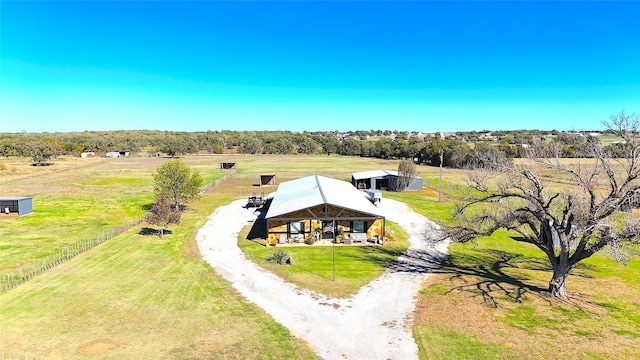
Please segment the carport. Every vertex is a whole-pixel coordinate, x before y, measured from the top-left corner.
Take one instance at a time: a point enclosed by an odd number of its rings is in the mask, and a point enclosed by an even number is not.
[[[3,216],[14,215],[21,216],[29,214],[33,212],[32,201],[32,197],[2,197],[0,200],[0,210]]]

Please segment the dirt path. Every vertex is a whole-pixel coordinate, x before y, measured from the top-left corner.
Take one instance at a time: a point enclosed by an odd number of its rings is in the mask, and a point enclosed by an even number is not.
[[[415,307],[415,297],[421,284],[426,278],[434,260],[446,251],[446,243],[437,249],[429,248],[421,239],[426,226],[435,226],[424,217],[411,211],[405,204],[385,198],[379,207],[386,218],[403,226],[410,235],[411,245],[406,255],[400,258],[398,264],[364,287],[355,295],[348,299],[332,298],[286,283],[278,277],[263,270],[246,258],[237,246],[237,237],[241,228],[255,220],[254,210],[243,208],[247,200],[239,200],[217,209],[198,233],[197,239],[200,250],[206,261],[222,276],[229,281],[246,298],[261,307],[277,321],[288,328],[294,335],[307,341],[318,355],[326,359],[417,359],[418,349],[411,332],[409,317]]]

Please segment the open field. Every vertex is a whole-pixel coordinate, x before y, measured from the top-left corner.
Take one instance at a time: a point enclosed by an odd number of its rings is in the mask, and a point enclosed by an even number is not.
[[[571,298],[566,303],[551,298],[544,293],[551,275],[551,269],[544,254],[532,246],[514,242],[503,233],[479,240],[476,244],[454,244],[449,247],[449,255],[441,267],[420,292],[418,306],[415,312],[414,336],[420,348],[420,358],[427,359],[551,359],[561,354],[563,358],[580,359],[640,359],[640,301],[640,256],[624,265],[598,254],[578,265],[569,277],[567,285]],[[439,215],[446,219],[446,214],[452,207],[451,203],[438,203],[436,198],[416,198],[410,194],[385,194],[385,196],[408,203],[416,211],[434,218]]]
[[[237,175],[207,193],[184,214],[180,225],[171,227],[173,234],[162,239],[138,234],[141,227],[135,228],[0,296],[0,333],[0,350],[50,359],[99,358],[223,358],[231,359],[317,358],[304,342],[291,336],[288,330],[276,323],[256,306],[247,303],[201,259],[195,240],[195,232],[217,206],[262,190],[273,191],[274,187],[255,187],[259,173],[274,172],[269,165],[288,164],[278,175],[278,181],[323,171],[314,164],[323,163],[327,172],[347,176],[349,168],[372,169],[381,166],[366,159],[339,157],[291,157],[287,159],[272,157],[218,156],[195,156],[181,159],[188,165],[199,169],[208,182],[219,176],[218,163],[222,161],[237,161],[240,168]],[[49,251],[54,251],[108,225],[141,215],[145,206],[153,201],[151,173],[166,159],[62,159],[53,166],[44,168],[25,167],[12,173],[4,173],[1,180],[12,196],[34,196],[34,215],[0,221],[3,245],[2,262],[15,268],[23,262],[47,254],[41,248],[49,243]],[[109,222],[85,226],[85,221],[90,221],[97,209],[109,213]],[[54,201],[64,206],[64,211],[44,212],[43,207],[55,207]],[[40,236],[53,239],[36,246],[22,243],[35,243]],[[130,213],[122,212],[119,207],[130,208]],[[72,193],[85,200],[78,203]],[[23,258],[18,261],[9,253]]]
[[[59,158],[53,166],[41,167],[28,166],[25,159],[14,160],[2,159],[9,162],[8,167],[16,167],[22,170],[0,176],[2,187],[1,196],[33,196],[34,213],[20,218],[0,221],[0,276],[17,271],[20,267],[54,254],[64,247],[72,245],[81,240],[93,238],[100,235],[104,229],[122,224],[127,220],[139,219],[146,212],[145,208],[154,202],[152,173],[167,159],[150,158],[94,159]],[[200,170],[206,183],[222,176],[224,172],[217,170],[217,163],[211,163],[211,159],[195,158],[194,160],[184,159],[189,165]]]
[[[210,358],[233,359],[260,358],[317,358],[304,342],[292,337],[287,329],[276,323],[257,306],[244,302],[231,287],[211,270],[202,260],[193,239],[196,231],[205,221],[204,215],[230,199],[205,197],[201,202],[193,205],[194,211],[185,213],[181,226],[173,228],[173,235],[162,238],[139,235],[135,229],[111,240],[0,296],[0,311],[2,315],[0,347],[18,353],[50,359],[80,359],[97,357],[103,359],[142,358]]]
[[[195,240],[196,231],[216,207],[238,198],[275,191],[275,187],[255,187],[260,173],[276,173],[278,182],[316,173],[347,180],[351,172],[383,168],[395,170],[398,162],[336,156],[265,156],[223,155],[183,157],[185,164],[199,169],[207,182],[219,177],[218,162],[237,161],[238,173],[218,187],[211,189],[184,214],[180,225],[170,227],[173,233],[163,238],[139,235],[139,226],[0,296],[0,349],[49,359],[124,358],[215,358],[226,359],[317,358],[306,343],[296,338],[256,306],[247,303],[201,259]],[[568,291],[574,295],[570,303],[560,303],[541,294],[552,274],[541,253],[527,246],[510,242],[501,235],[466,245],[453,245],[442,268],[421,291],[413,331],[423,359],[549,359],[558,357],[581,359],[631,359],[640,357],[640,302],[640,261],[637,257],[625,266],[598,255],[578,267],[568,279]],[[7,272],[29,261],[126,219],[138,217],[153,200],[151,174],[165,159],[63,159],[56,160],[54,166],[39,168],[28,166],[28,160],[1,159],[9,170],[0,172],[1,196],[34,196],[34,215],[0,221],[0,267]],[[428,217],[446,219],[453,204],[446,195],[440,204],[433,188],[422,192],[384,193],[384,197],[401,200]],[[318,276],[292,274],[289,280],[345,297],[360,285],[338,272],[339,285]],[[443,169],[444,187],[464,184],[460,171]],[[420,176],[437,186],[438,168],[419,166]],[[359,263],[359,281],[382,269]],[[269,248],[254,248],[257,263],[268,268],[261,259]],[[324,276],[329,275],[326,264],[309,264]],[[254,244],[240,238],[240,245]]]

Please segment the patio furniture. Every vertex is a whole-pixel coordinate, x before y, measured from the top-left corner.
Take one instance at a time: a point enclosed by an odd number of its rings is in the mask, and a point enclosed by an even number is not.
[[[368,233],[351,233],[350,236],[351,241],[354,243],[366,243],[368,239],[367,234]]]

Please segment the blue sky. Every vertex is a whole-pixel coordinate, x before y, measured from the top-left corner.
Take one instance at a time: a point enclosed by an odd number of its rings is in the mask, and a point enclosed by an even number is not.
[[[596,130],[614,112],[640,113],[640,33],[637,26],[640,2],[413,1],[409,2],[326,1],[240,2],[204,1],[175,2],[165,1],[75,1],[13,2],[0,0],[0,132],[42,132],[133,129],[197,131],[214,130],[402,130],[423,132],[514,129]]]

